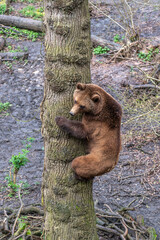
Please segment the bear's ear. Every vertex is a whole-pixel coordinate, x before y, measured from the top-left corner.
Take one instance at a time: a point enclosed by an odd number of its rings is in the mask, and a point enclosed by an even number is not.
[[[96,94],[94,94],[91,99],[92,99],[93,102],[98,103],[100,100],[100,95]]]
[[[85,84],[81,83],[77,83],[76,88],[79,90],[85,90],[86,86]]]

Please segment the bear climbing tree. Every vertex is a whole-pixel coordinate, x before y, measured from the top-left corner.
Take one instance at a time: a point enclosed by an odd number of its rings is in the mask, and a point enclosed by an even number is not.
[[[83,113],[82,122],[69,120],[63,117],[56,117],[56,122],[59,127],[74,137],[82,139],[86,139],[88,144],[87,155],[83,156],[76,157],[72,162],[72,167],[78,177],[89,179],[95,176],[101,175],[110,171],[114,168],[118,161],[121,144],[120,131],[122,110],[120,105],[110,94],[106,93],[103,89],[96,85],[92,84],[86,84],[78,83],[76,89],[74,93],[74,105],[70,112],[73,116],[79,113]]]
[[[60,130],[55,121],[56,116],[62,116],[69,117],[69,111],[72,105],[72,96],[77,82],[90,83],[90,61],[91,53],[90,30],[90,23],[88,7],[88,0],[44,0],[45,10],[45,16],[44,23],[46,31],[45,39],[46,55],[44,72],[45,76],[44,97],[41,106],[42,134],[44,138],[45,153],[42,192],[42,202],[45,208],[45,239],[50,240],[81,240],[98,240],[96,229],[96,221],[92,196],[92,181],[80,181],[75,178],[70,166],[73,159],[84,154],[84,146],[83,142],[71,137]]]

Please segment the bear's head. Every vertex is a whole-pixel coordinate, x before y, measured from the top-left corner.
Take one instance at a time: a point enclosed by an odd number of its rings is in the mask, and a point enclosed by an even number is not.
[[[77,83],[76,89],[74,92],[73,96],[74,104],[70,112],[71,115],[73,116],[79,113],[86,113],[94,115],[100,114],[98,113],[102,110],[103,104],[103,98],[100,92],[99,91],[98,86],[96,89],[96,86],[92,84],[93,85],[89,84]]]

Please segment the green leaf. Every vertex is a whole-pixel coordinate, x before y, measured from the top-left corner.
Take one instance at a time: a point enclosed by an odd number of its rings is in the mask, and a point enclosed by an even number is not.
[[[32,230],[28,229],[26,234],[30,236],[31,235],[31,231]]]

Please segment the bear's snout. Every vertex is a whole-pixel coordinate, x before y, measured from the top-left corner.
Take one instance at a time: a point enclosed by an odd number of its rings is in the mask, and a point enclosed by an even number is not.
[[[74,113],[70,111],[69,114],[72,116],[74,116]]]
[[[73,106],[69,113],[71,116],[74,116],[79,113],[79,106],[77,104]]]

